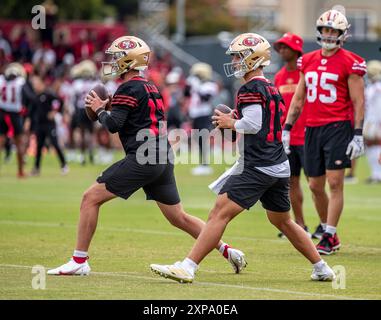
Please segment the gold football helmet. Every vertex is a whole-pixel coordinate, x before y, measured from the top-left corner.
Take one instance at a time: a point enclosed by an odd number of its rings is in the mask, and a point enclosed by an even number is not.
[[[14,62],[12,63],[11,63],[5,68],[4,75],[7,79],[13,79],[19,77],[26,78],[26,73],[24,68],[20,63]]]
[[[142,40],[136,37],[132,36],[124,36],[116,39],[105,52],[106,54],[110,56],[111,60],[106,62],[102,62],[102,68],[104,76],[118,76],[122,74],[131,70],[137,70],[141,71],[146,69],[148,66],[150,53],[151,51],[148,45]]]
[[[343,45],[345,41],[348,37],[348,32],[350,25],[347,20],[344,14],[336,10],[332,9],[325,12],[319,17],[316,23],[317,33],[317,41],[319,45],[326,49],[331,50],[335,48]],[[321,32],[323,27],[331,28],[339,31],[340,35],[337,37],[327,36],[323,36]]]
[[[369,60],[367,64],[367,71],[369,79],[373,81],[381,81],[381,61],[377,60]]]
[[[198,77],[203,81],[211,80],[212,78],[212,72],[213,74],[212,68],[209,64],[200,62],[198,62],[193,65],[190,70],[190,74]]]
[[[227,77],[234,76],[241,79],[245,74],[258,68],[258,67],[270,65],[271,54],[270,50],[271,46],[269,42],[263,37],[254,33],[244,33],[232,40],[226,53],[228,55],[239,55],[240,61],[238,62],[224,63],[224,70]]]

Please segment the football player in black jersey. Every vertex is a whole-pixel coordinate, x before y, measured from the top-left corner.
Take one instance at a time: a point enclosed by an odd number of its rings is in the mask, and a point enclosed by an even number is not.
[[[218,195],[215,205],[211,211],[207,222],[191,251],[184,260],[173,265],[151,265],[152,270],[162,276],[181,282],[192,282],[199,264],[216,245],[229,222],[242,211],[251,207],[260,200],[271,223],[284,233],[296,249],[302,253],[313,265],[312,280],[329,281],[333,280],[335,275],[331,268],[322,260],[312,241],[301,227],[294,222],[290,217],[289,183],[290,169],[289,163],[281,141],[281,127],[284,108],[283,100],[277,88],[263,76],[263,68],[270,64],[270,45],[266,39],[257,34],[246,33],[238,36],[232,41],[226,53],[232,56],[232,62],[224,65],[227,76],[235,76],[242,79],[244,83],[239,90],[236,99],[236,109],[229,114],[225,114],[217,110],[212,118],[218,125],[217,128],[234,130],[241,134],[239,144],[241,157],[235,165],[210,186]]]
[[[125,36],[115,40],[105,53],[111,55],[112,61],[103,63],[103,71],[106,76],[120,76],[123,82],[118,88],[111,100],[112,109],[110,113],[105,110],[108,100],[102,101],[93,90],[86,98],[86,107],[91,107],[93,111],[97,113],[99,120],[111,133],[118,133],[127,157],[112,165],[101,174],[96,181],[84,194],[81,205],[76,248],[72,258],[69,262],[57,268],[47,271],[51,275],[87,275],[91,272],[88,262],[88,249],[97,224],[99,209],[102,204],[117,197],[128,199],[133,193],[142,188],[146,194],[148,200],[155,200],[159,208],[170,223],[197,238],[205,224],[202,220],[187,214],[182,207],[177,188],[174,173],[174,167],[171,158],[173,154],[168,142],[166,128],[163,124],[164,118],[163,102],[162,97],[156,86],[140,75],[147,68],[151,50],[143,40],[132,36]],[[218,241],[215,246],[231,264],[235,272],[239,273],[246,265],[244,255],[241,251],[232,248],[222,241]]]

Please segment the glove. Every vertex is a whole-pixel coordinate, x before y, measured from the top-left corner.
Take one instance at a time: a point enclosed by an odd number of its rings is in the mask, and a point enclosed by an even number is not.
[[[349,144],[346,151],[346,155],[352,160],[359,157],[364,154],[365,150],[364,141],[362,134],[355,134],[352,140]]]
[[[282,134],[282,141],[285,152],[288,156],[291,152],[290,147],[290,130],[283,129]]]

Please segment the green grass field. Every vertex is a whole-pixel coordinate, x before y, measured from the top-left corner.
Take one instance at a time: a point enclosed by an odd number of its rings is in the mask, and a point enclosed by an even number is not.
[[[345,208],[338,231],[343,246],[337,254],[325,258],[331,266],[339,265],[344,266],[346,273],[346,289],[333,289],[331,283],[318,283],[310,281],[311,266],[288,242],[277,238],[277,230],[269,223],[261,206],[257,205],[232,221],[225,233],[224,240],[245,252],[249,263],[247,269],[240,275],[233,274],[229,263],[214,251],[202,263],[195,282],[190,285],[183,285],[154,276],[149,269],[150,263],[172,263],[185,257],[194,242],[192,238],[168,224],[154,203],[146,201],[143,192],[138,192],[127,201],[116,199],[102,207],[97,231],[90,249],[90,263],[93,273],[88,277],[47,277],[45,290],[32,289],[32,266],[41,265],[47,268],[54,267],[66,262],[72,253],[75,243],[79,206],[82,193],[105,167],[72,165],[68,176],[61,176],[56,158],[48,155],[43,161],[42,176],[17,180],[15,162],[1,166],[0,185],[0,299],[233,299],[381,299],[381,186],[368,186],[363,183],[369,172],[364,158],[360,160],[357,170],[360,182],[345,187]],[[188,212],[205,220],[216,197],[206,186],[224,170],[224,166],[215,166],[215,175],[208,177],[194,177],[190,175],[191,165],[177,165],[176,170],[178,185],[184,206]],[[304,182],[306,220],[310,229],[314,229],[318,221],[305,183]],[[33,161],[28,159],[28,171]]]

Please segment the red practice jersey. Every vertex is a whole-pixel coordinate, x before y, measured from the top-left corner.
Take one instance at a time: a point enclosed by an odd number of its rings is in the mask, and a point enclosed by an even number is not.
[[[289,71],[284,67],[282,67],[275,76],[274,81],[275,86],[277,87],[282,96],[285,103],[286,110],[286,114],[288,113],[291,101],[296,89],[300,76],[300,70]],[[290,145],[294,145],[296,146],[300,145],[304,145],[305,129],[306,116],[305,115],[306,113],[303,109],[303,111],[291,130],[291,136]]]
[[[348,77],[352,74],[356,74],[363,77],[366,73],[366,63],[361,57],[347,50],[341,48],[332,56],[328,57],[322,56],[320,49],[303,55],[298,61],[298,67],[305,77],[306,87],[306,102],[304,106],[306,109],[306,125],[310,127],[322,126],[333,122],[349,120],[353,119],[353,109],[348,87]]]

